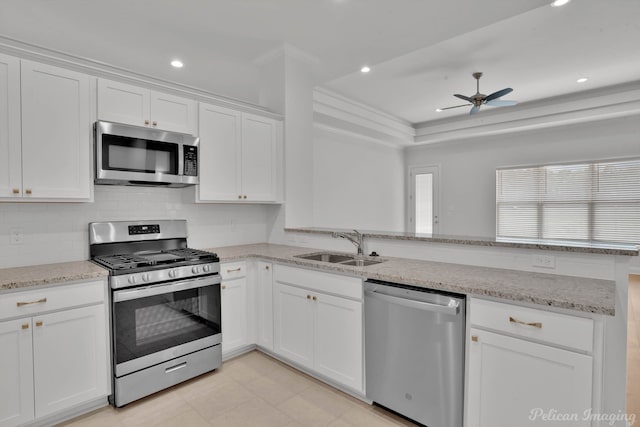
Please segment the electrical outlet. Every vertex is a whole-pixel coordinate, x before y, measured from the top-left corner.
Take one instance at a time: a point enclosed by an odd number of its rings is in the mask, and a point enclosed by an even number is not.
[[[555,256],[547,255],[534,255],[533,264],[533,266],[538,267],[554,269],[556,265],[555,266],[556,263]]]
[[[21,245],[23,242],[23,229],[18,227],[16,227],[10,229],[10,244],[13,245]]]

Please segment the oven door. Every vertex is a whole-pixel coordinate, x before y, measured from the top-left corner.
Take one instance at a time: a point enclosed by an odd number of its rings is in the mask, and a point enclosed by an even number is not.
[[[143,287],[114,291],[112,301],[113,345],[115,376],[119,377],[171,359],[221,343],[221,318],[220,275],[213,275],[198,278]]]

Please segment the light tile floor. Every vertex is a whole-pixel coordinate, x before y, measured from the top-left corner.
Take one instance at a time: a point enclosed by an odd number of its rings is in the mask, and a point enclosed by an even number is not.
[[[636,420],[640,419],[640,275],[629,275],[629,282],[628,309],[628,332],[627,339],[628,343],[627,358],[627,414],[636,414]]]
[[[65,426],[82,427],[87,426],[98,427],[169,426],[184,427],[236,426],[271,427],[320,426],[339,427],[360,426],[373,427],[396,426],[414,426],[410,422],[380,408],[369,405],[330,387],[258,351],[254,351],[224,363],[222,367],[215,371],[118,409],[106,407],[61,425]]]

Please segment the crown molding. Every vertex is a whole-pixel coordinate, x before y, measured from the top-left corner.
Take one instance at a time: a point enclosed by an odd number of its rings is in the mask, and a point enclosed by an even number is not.
[[[322,125],[338,129],[342,129],[353,134],[360,134],[370,139],[388,145],[403,146],[413,144],[416,133],[415,129],[409,122],[396,117],[323,88],[317,87],[313,91],[313,104],[314,120]]]
[[[28,43],[0,35],[0,53],[61,67],[84,73],[95,77],[111,79],[147,88],[161,91],[238,110],[261,115],[279,120],[283,117],[260,106],[238,99],[210,92],[191,86],[158,78],[131,70],[106,63],[33,44]]]
[[[453,119],[416,124],[416,144],[429,144],[487,136],[528,131],[636,115],[640,114],[640,81],[593,90],[578,94],[551,98],[522,104],[515,108],[507,107],[502,110],[495,110],[488,113]]]

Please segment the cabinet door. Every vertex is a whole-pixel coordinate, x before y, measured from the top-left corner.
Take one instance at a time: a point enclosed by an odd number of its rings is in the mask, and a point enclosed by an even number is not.
[[[248,314],[247,305],[248,301],[247,288],[247,280],[245,276],[231,280],[224,280],[221,285],[221,303],[222,325],[222,347],[223,355],[241,347],[248,345]]]
[[[272,351],[273,349],[273,267],[271,263],[257,261],[257,308],[258,314],[257,325],[258,329],[257,334],[257,344],[262,347]]]
[[[315,370],[321,374],[358,391],[363,391],[363,376],[362,303],[346,299],[314,292],[315,302]]]
[[[0,427],[14,426],[34,419],[33,373],[31,319],[27,318],[19,320],[0,322],[0,419]]]
[[[23,60],[21,64],[22,126],[22,175],[24,195],[31,198],[51,198],[90,199],[91,178],[90,173],[92,132],[91,113],[90,76],[51,66]]]
[[[199,114],[199,134],[200,140],[198,201],[238,201],[241,197],[241,181],[240,164],[241,148],[240,143],[241,121],[241,113],[225,108],[200,103]]]
[[[592,385],[592,357],[539,344],[471,328],[471,335],[478,340],[469,342],[468,391],[466,420],[469,427],[550,426],[560,425],[589,426],[589,421],[583,419],[584,410],[592,407],[591,397]],[[543,420],[541,416],[534,417],[537,407],[546,414],[550,411],[560,414],[576,414],[576,420],[572,422]]]
[[[242,116],[242,188],[243,200],[246,195],[246,201],[276,201],[277,195],[277,164],[276,160],[277,146],[277,121],[270,119],[246,113]]]
[[[98,120],[108,121],[138,126],[150,126],[150,91],[146,89],[118,82],[102,79],[98,79]]]
[[[108,350],[106,333],[104,304],[101,304],[34,317],[33,344],[34,360],[35,408],[36,417],[41,417],[108,394]]]
[[[313,353],[314,349],[313,324],[314,314],[310,291],[292,286],[276,281],[274,285],[274,351],[278,354],[308,368],[313,368]]]
[[[150,94],[150,105],[151,125],[152,127],[164,130],[189,134],[195,134],[196,128],[196,102],[193,100],[172,95],[152,91]]]
[[[21,161],[21,133],[20,110],[20,63],[18,58],[0,54],[0,198],[10,197],[15,198],[21,197],[22,193]]]

